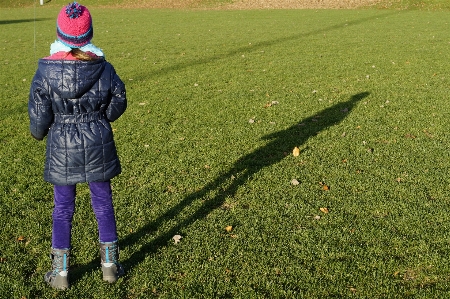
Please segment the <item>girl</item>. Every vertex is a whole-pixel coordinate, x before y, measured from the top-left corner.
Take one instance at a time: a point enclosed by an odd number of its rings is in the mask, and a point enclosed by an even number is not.
[[[74,2],[62,8],[57,18],[57,40],[51,45],[50,56],[39,60],[38,69],[33,79],[30,91],[28,107],[30,122],[30,130],[33,137],[40,141],[47,137],[44,179],[54,185],[54,201],[51,257],[52,261],[52,270],[45,274],[45,281],[54,288],[65,289],[69,287],[68,277],[72,222],[75,206],[76,184],[85,182],[89,184],[92,206],[97,220],[100,245],[101,264],[103,273],[103,281],[114,282],[125,272],[118,261],[119,255],[118,241],[110,180],[121,172],[121,168],[116,149],[110,124],[123,114],[127,105],[125,87],[111,64],[106,61],[101,50],[90,43],[93,36],[93,31],[91,14],[86,7]]]

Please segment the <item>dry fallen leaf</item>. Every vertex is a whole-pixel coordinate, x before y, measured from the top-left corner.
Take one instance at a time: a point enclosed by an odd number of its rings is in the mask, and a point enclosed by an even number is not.
[[[423,131],[426,135],[427,137],[432,138],[434,137],[433,134],[429,133],[427,130],[423,130]]]
[[[177,244],[181,241],[182,237],[181,235],[176,235],[171,239],[173,239],[175,244]]]
[[[300,184],[298,180],[296,179],[292,179],[291,184],[294,186],[296,186]]]
[[[232,207],[232,205],[228,203],[223,203],[225,204],[222,204],[220,208],[223,210],[230,210]]]
[[[227,232],[231,232],[233,228],[232,226],[226,226],[225,229]]]
[[[326,214],[330,213],[329,212],[328,208],[324,207],[320,208],[320,211]]]
[[[318,183],[320,184],[318,185],[322,186],[322,189],[326,191],[330,190],[329,189],[329,186],[325,184],[326,183],[322,181]]]
[[[295,157],[299,156],[300,152],[300,149],[298,147],[294,147],[293,152],[293,156]]]

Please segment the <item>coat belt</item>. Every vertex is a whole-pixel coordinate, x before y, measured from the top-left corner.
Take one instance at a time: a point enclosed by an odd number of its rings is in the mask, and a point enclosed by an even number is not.
[[[97,112],[93,112],[78,114],[73,115],[55,114],[54,118],[54,122],[57,123],[83,123],[95,121],[105,118],[104,113],[100,111],[95,111]]]

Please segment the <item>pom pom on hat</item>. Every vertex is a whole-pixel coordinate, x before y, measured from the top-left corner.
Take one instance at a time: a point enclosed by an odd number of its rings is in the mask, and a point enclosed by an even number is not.
[[[73,3],[66,6],[66,13],[71,19],[76,18],[78,18],[81,14],[81,6],[77,2],[73,2]]]
[[[80,48],[90,43],[93,36],[92,18],[90,12],[86,7],[81,5],[76,2],[73,2],[62,8],[57,18],[57,38],[64,44],[72,48]]]

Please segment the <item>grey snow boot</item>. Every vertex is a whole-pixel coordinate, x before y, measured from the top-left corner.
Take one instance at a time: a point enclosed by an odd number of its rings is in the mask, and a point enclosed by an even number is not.
[[[100,249],[101,263],[103,275],[103,280],[112,283],[116,282],[118,278],[124,274],[124,270],[121,264],[118,262],[119,258],[119,250],[118,241],[113,241],[115,242],[100,243]]]
[[[46,273],[44,277],[45,281],[52,287],[58,289],[64,290],[69,288],[68,274],[69,268],[69,261],[70,249],[56,249],[52,248],[51,252],[50,257],[52,261],[52,270]]]

